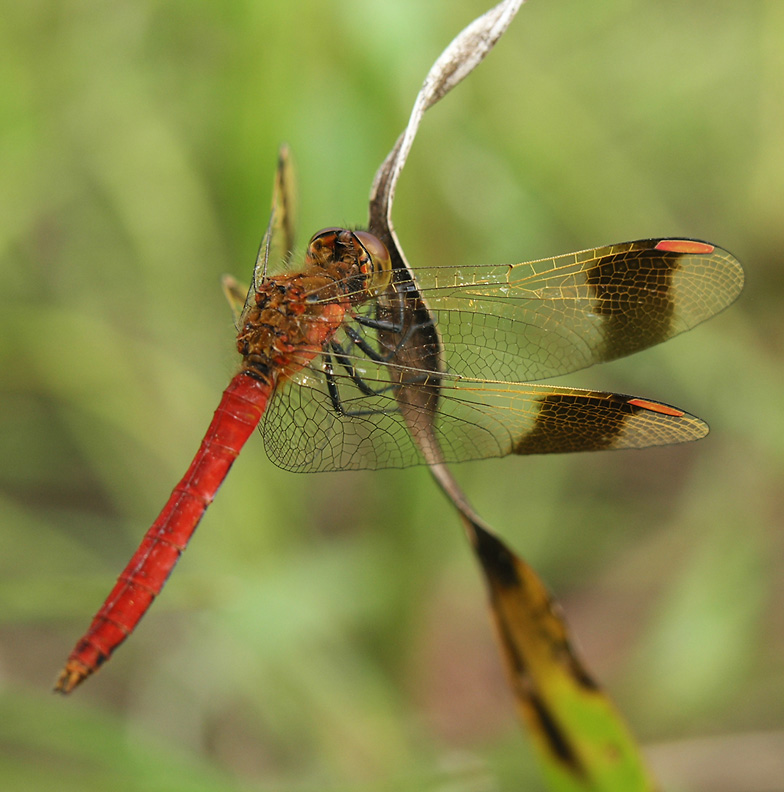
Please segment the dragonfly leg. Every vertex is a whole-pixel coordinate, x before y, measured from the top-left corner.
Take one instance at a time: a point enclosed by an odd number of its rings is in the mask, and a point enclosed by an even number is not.
[[[394,346],[385,353],[378,352],[369,344],[357,330],[349,326],[345,328],[347,334],[353,343],[357,346],[374,362],[385,363],[393,361],[414,334],[434,324],[430,317],[426,323],[410,323],[406,326],[404,300],[398,299],[398,319],[394,321],[357,315],[353,317],[357,325],[387,333],[394,334],[398,336]]]
[[[395,308],[388,304],[377,306],[377,316],[371,317],[352,314],[353,326],[345,323],[343,327],[347,340],[343,344],[333,339],[323,348],[324,364],[323,371],[329,396],[336,413],[345,416],[364,416],[396,413],[399,409],[348,411],[342,403],[335,366],[339,365],[361,393],[367,396],[381,396],[398,390],[403,382],[408,386],[427,383],[430,375],[400,364],[399,359],[407,344],[424,329],[433,326],[433,320],[429,316],[426,322],[414,322],[406,318],[404,294],[397,293],[397,316],[393,321],[386,318],[395,312]],[[379,387],[373,387],[359,374],[353,361],[356,353],[351,351],[351,344],[371,361],[381,365],[392,364],[389,369],[390,383]],[[379,337],[375,339],[366,337],[365,329],[378,331]]]
[[[331,342],[332,352],[324,351],[324,367],[323,371],[330,400],[336,413],[345,417],[358,417],[383,414],[392,414],[398,411],[396,407],[388,410],[366,410],[354,411],[346,410],[341,399],[338,385],[335,376],[332,360],[333,353],[335,358],[346,371],[359,390],[366,395],[373,396],[378,396],[393,389],[393,386],[386,386],[377,390],[370,387],[357,373],[341,346],[335,342]]]
[[[346,333],[352,342],[370,359],[375,362],[382,363],[388,363],[393,359],[399,348],[393,349],[384,354],[378,352],[353,328],[346,326],[345,329]],[[358,316],[357,321],[361,318]]]
[[[358,315],[354,317],[358,324],[378,330],[399,334],[403,333],[405,325],[405,300],[403,296],[400,292],[396,292],[397,316],[395,320],[386,319],[379,319],[378,316],[374,317],[362,316]],[[383,309],[385,313],[391,314],[393,309],[385,304],[383,307],[377,304],[376,311]]]
[[[333,340],[330,343],[331,353],[335,359],[343,368],[354,383],[363,394],[370,396],[375,396],[380,395],[391,390],[391,385],[386,385],[380,388],[374,388],[367,384],[363,378],[358,374],[356,368],[349,357],[345,349],[337,342]]]

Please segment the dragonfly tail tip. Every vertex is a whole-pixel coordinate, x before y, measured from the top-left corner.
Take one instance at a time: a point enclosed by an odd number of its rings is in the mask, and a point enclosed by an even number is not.
[[[65,695],[71,692],[88,677],[91,672],[83,664],[73,660],[69,660],[59,675],[52,691]]]

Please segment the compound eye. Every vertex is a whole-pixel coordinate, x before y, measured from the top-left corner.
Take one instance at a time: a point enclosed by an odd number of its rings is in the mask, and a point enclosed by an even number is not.
[[[385,289],[391,281],[392,273],[391,258],[385,245],[374,235],[364,231],[355,231],[354,234],[370,257],[371,263],[371,271],[369,275],[368,291],[375,294],[379,293]]]
[[[339,250],[341,246],[345,246],[346,242],[352,238],[349,231],[339,227],[328,227],[320,230],[312,236],[307,249],[305,259],[306,268],[315,267],[323,269],[328,267],[341,257]]]
[[[314,233],[309,243],[309,247],[318,240],[326,241],[326,238],[331,237],[336,237],[346,229],[338,227],[326,227]]]

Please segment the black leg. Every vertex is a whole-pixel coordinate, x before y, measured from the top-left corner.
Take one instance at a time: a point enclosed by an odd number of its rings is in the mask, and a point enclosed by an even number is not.
[[[370,410],[350,411],[345,409],[342,404],[332,362],[332,353],[325,349],[324,353],[324,374],[328,392],[333,408],[337,414],[346,417],[359,417],[383,414],[392,414],[398,411],[397,407],[386,410]],[[355,376],[351,376],[350,370],[354,366],[348,366],[349,375],[360,390],[367,395],[379,395],[384,391],[390,390],[392,386],[388,386],[378,391],[372,389],[354,372]],[[333,350],[339,362],[346,367],[340,360],[338,354]],[[341,351],[341,355],[345,358],[341,347],[336,344]]]
[[[357,330],[349,326],[345,326],[346,333],[354,344],[373,361],[381,363],[391,362],[409,340],[413,334],[423,329],[426,324],[410,324],[406,328],[405,319],[405,308],[402,294],[398,294],[398,317],[396,322],[375,318],[359,316],[353,316],[354,321],[360,326],[378,330],[384,332],[394,333],[402,337],[396,342],[394,348],[390,349],[385,353],[378,352],[369,344]],[[428,320],[427,326],[432,325],[432,320]]]
[[[391,389],[392,385],[386,385],[377,389],[369,386],[357,372],[355,367],[344,348],[334,340],[330,342],[331,351],[334,356],[336,361],[342,366],[350,378],[364,395],[375,396],[387,392]],[[373,356],[368,355],[372,361]],[[358,346],[365,351],[361,345]]]

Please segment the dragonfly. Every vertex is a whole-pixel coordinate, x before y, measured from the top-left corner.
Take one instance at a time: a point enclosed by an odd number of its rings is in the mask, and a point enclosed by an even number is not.
[[[515,265],[447,264],[412,269],[394,265],[381,234],[330,226],[312,235],[299,268],[295,268],[291,163],[284,148],[276,171],[270,220],[257,257],[250,288],[244,291],[232,277],[224,278],[224,290],[235,313],[240,368],[227,387],[193,461],[69,657],[54,689],[66,694],[95,672],[133,631],[157,597],[244,444],[259,426],[269,458],[283,469],[299,472],[394,468],[438,461],[453,462],[504,456],[638,448],[697,440],[709,432],[704,421],[667,403],[618,393],[551,386],[538,382],[641,351],[696,326],[733,303],[744,285],[741,265],[729,252],[709,242],[680,238],[656,238],[611,245]],[[416,435],[417,412],[427,430],[429,450]]]

